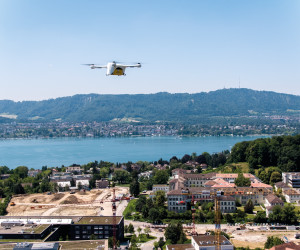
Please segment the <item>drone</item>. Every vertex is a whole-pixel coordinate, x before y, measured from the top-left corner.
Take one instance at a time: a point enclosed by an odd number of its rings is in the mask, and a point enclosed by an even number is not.
[[[113,75],[117,75],[119,76],[124,75],[125,77],[125,69],[128,68],[139,68],[141,67],[141,63],[131,64],[122,64],[118,62],[114,61],[110,62],[108,62],[107,65],[101,66],[99,66],[95,64],[83,64],[89,66],[90,66],[91,69],[104,68],[106,68],[107,69],[106,74],[106,76]]]

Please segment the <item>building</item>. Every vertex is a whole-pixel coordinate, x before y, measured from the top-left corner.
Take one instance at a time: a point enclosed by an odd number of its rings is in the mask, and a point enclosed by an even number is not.
[[[265,207],[278,205],[283,206],[284,204],[284,202],[279,198],[275,195],[274,194],[270,194],[266,197],[265,202]]]
[[[195,250],[212,250],[216,249],[216,243],[215,236],[213,235],[201,235],[199,236],[193,236],[192,239],[192,246],[193,246]],[[234,248],[233,244],[224,236],[222,234],[220,237],[220,249],[223,250],[233,250]]]
[[[68,173],[81,174],[82,172],[81,166],[79,165],[71,165],[73,166],[66,167],[66,172]]]
[[[107,239],[113,235],[113,216],[29,216],[1,216],[0,221],[1,225],[0,230],[0,239],[37,239],[46,241],[57,241],[60,237],[64,237],[68,236],[68,240],[86,240],[90,239],[92,235],[97,239]],[[121,216],[116,216],[116,236],[118,240],[122,241],[124,237],[124,218]]]
[[[300,172],[285,172],[283,173],[282,174],[282,178],[284,183],[293,188],[300,188]]]
[[[36,177],[39,173],[43,172],[39,169],[35,170],[29,170],[28,172],[28,176],[31,177]]]
[[[109,186],[109,181],[104,179],[100,179],[102,180],[96,180],[95,185],[95,187],[99,189],[106,188]]]
[[[154,193],[157,191],[164,191],[162,192],[168,193],[169,191],[169,186],[167,185],[153,185],[153,188],[152,189]]]
[[[283,191],[290,189],[290,188],[286,183],[282,182],[278,182],[274,184],[275,190],[278,191],[280,189]]]
[[[274,209],[274,206],[278,205],[283,206],[284,204],[284,202],[279,198],[275,195],[274,194],[270,194],[266,197],[265,201],[266,215],[268,218],[271,212],[272,214],[273,207]]]
[[[264,188],[260,189],[251,187],[224,187],[220,188],[206,187],[191,187],[189,188],[184,188],[172,190],[167,193],[167,202],[169,211],[180,212],[185,212],[188,206],[188,203],[194,198],[195,201],[204,202],[213,202],[215,194],[218,191],[216,190],[224,192],[224,197],[228,197],[226,203],[222,204],[224,207],[223,211],[227,206],[226,210],[235,210],[235,201],[238,200],[241,204],[245,205],[250,198],[254,205],[263,204],[265,203],[265,199],[268,195],[272,193],[269,189]],[[228,202],[230,202],[228,206]]]
[[[166,250],[195,250],[195,248],[191,245],[193,244],[176,244],[172,245],[168,245],[166,246]]]
[[[21,243],[17,243],[13,250],[56,250],[60,249],[60,247],[59,243],[55,242],[43,243],[37,243],[19,242]]]
[[[234,197],[228,196],[221,196],[220,199],[220,209],[222,213],[232,213],[236,212],[236,202]]]
[[[216,248],[216,243],[215,236],[211,235],[200,235],[198,236],[192,236],[191,243],[192,244],[180,244],[168,245],[166,246],[166,250],[215,250]],[[233,250],[234,248],[233,244],[224,236],[222,234],[220,237],[220,249],[223,250]]]
[[[300,246],[296,244],[293,242],[290,242],[286,243],[274,246],[271,248],[267,250],[300,250]]]
[[[293,189],[290,189],[283,191],[283,194],[285,198],[288,203],[298,203],[300,200],[300,192],[297,190]]]

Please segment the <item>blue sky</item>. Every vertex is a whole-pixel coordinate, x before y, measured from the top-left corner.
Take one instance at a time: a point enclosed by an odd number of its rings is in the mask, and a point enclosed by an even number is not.
[[[191,93],[212,91],[217,89],[239,87],[280,92],[300,95],[300,0],[210,0],[179,1],[173,0],[132,1],[68,0],[0,0],[0,99],[23,100],[38,100],[89,93],[112,94],[154,93],[164,91],[175,93],[184,92]],[[105,70],[92,70],[80,64],[89,63],[105,64],[112,60],[127,62],[143,62],[142,69],[128,69],[125,77],[105,76]]]

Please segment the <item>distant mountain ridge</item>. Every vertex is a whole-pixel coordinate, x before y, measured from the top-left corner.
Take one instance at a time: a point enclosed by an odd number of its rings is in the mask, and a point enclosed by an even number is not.
[[[84,121],[108,121],[126,119],[132,119],[137,121],[148,122],[162,121],[169,122],[198,122],[215,117],[242,117],[254,115],[258,116],[267,115],[290,115],[300,114],[300,96],[266,91],[257,91],[249,89],[222,89],[216,91],[196,93],[196,94],[181,93],[173,94],[162,92],[154,94],[123,94],[119,95],[83,94],[40,101],[28,101],[16,102],[8,100],[0,100],[0,113],[6,122],[8,117],[16,115],[18,120],[52,121],[56,119],[73,122]]]

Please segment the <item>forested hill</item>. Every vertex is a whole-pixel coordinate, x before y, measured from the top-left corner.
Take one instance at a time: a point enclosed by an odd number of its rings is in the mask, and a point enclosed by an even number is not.
[[[16,115],[18,120],[33,119],[38,121],[60,119],[63,121],[110,121],[116,119],[128,118],[140,121],[148,121],[152,122],[157,121],[186,122],[199,122],[216,117],[241,117],[275,115],[300,115],[300,96],[290,95],[264,91],[256,91],[248,89],[223,89],[215,91],[192,94],[183,93],[177,94],[164,93],[127,95],[129,94],[117,95],[102,95],[96,94],[78,95],[41,101],[28,101],[16,102],[8,100],[0,100],[0,114],[4,117],[15,117]]]

